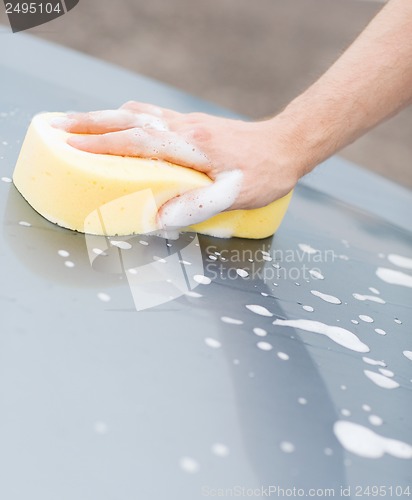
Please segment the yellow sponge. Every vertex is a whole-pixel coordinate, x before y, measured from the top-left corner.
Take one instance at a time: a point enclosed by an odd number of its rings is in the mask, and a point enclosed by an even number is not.
[[[48,220],[63,227],[85,233],[110,236],[148,233],[160,229],[156,220],[157,211],[165,202],[189,190],[205,186],[212,182],[208,176],[192,169],[157,160],[88,153],[72,147],[65,142],[71,134],[50,125],[51,120],[61,114],[55,113],[44,113],[34,117],[27,132],[13,175],[14,184],[31,206]],[[271,235],[277,230],[287,209],[292,192],[284,197],[260,209],[227,211],[214,216],[204,222],[185,228],[213,236],[233,236],[249,238],[263,238]]]

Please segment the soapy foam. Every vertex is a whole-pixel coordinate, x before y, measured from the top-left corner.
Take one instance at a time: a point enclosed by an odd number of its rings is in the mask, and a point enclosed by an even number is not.
[[[412,351],[404,350],[403,353],[404,356],[408,359],[412,361]]]
[[[270,343],[262,341],[260,341],[256,344],[258,348],[265,351],[269,351],[273,349],[273,347]]]
[[[1,177],[1,181],[5,183],[12,183],[12,179],[8,177]]]
[[[327,336],[329,338],[333,341],[342,346],[357,352],[369,352],[370,350],[368,346],[362,342],[360,340],[355,334],[341,327],[329,325],[316,321],[303,319],[293,320],[284,320],[278,319],[273,322],[274,325],[291,327]]]
[[[359,456],[366,458],[380,458],[386,453],[397,458],[408,459],[412,458],[412,446],[404,442],[397,440],[384,437],[365,427],[359,424],[347,421],[340,420],[334,423],[333,430],[335,435],[338,440],[345,449]]]
[[[268,317],[272,317],[273,315],[268,309],[260,305],[256,305],[250,304],[251,305],[246,305],[245,307],[252,312],[259,315]]]
[[[315,309],[311,306],[307,305],[303,305],[302,307],[305,311],[309,312],[313,312],[314,310]]]
[[[394,372],[388,369],[384,368],[379,368],[379,371],[384,375],[388,377],[394,377]]]
[[[388,377],[379,373],[373,372],[369,370],[364,370],[364,374],[373,382],[378,386],[382,388],[389,389],[399,388],[399,383]]]
[[[279,351],[278,353],[277,351],[277,356],[282,360],[289,360],[289,355],[283,352]]]
[[[204,339],[205,344],[209,347],[216,349],[221,347],[221,342],[215,339],[208,337]]]
[[[239,194],[242,182],[243,176],[242,172],[238,170],[231,170],[217,175],[215,181],[208,186],[190,191],[169,201],[160,212],[160,224],[165,228],[186,227],[206,220],[229,208],[234,202]],[[215,236],[224,237],[230,235],[221,232]]]
[[[363,410],[367,412],[370,412],[371,411],[371,407],[369,405],[365,404],[363,404],[362,407]]]
[[[249,274],[246,270],[242,269],[238,268],[240,269],[236,269],[236,272],[240,277],[245,278],[249,276]]]
[[[132,248],[132,245],[129,243],[125,241],[121,241],[111,240],[110,243],[111,245],[121,249],[123,250],[127,250]]]
[[[376,275],[382,280],[389,284],[393,284],[407,287],[412,288],[412,276],[406,274],[402,272],[387,268],[379,267],[376,271]]]
[[[282,441],[280,444],[280,448],[283,452],[287,453],[291,453],[295,451],[295,447],[293,444],[293,443],[286,441]]]
[[[321,280],[324,280],[324,277],[318,270],[314,269],[310,269],[309,272],[313,278]]]
[[[225,323],[237,325],[239,325],[243,324],[243,321],[238,319],[233,318],[225,316],[222,316],[221,318],[221,322],[222,321]]]
[[[194,281],[195,281],[200,284],[207,285],[211,283],[211,279],[203,275],[194,275],[193,277]]]
[[[358,317],[363,321],[368,323],[372,323],[374,321],[373,318],[367,315],[359,315]]]
[[[364,301],[368,300],[374,302],[384,304],[386,303],[383,299],[374,295],[375,296],[369,295],[362,295],[358,293],[354,293],[352,294],[354,298],[360,301]]]
[[[375,426],[379,426],[383,424],[383,419],[380,417],[376,415],[370,415],[368,418],[369,422],[373,425]]]
[[[393,264],[399,267],[401,267],[407,269],[412,269],[412,258],[410,258],[402,256],[395,254],[388,254],[387,259]]]
[[[384,329],[377,328],[376,327],[375,332],[381,335],[386,335],[386,331],[382,330]]]
[[[263,337],[267,335],[267,331],[261,328],[255,327],[254,329],[253,327],[253,332],[258,336]]]
[[[110,295],[107,295],[109,294],[103,292],[99,292],[97,295],[98,298],[103,302],[109,302],[111,299]]]
[[[311,290],[311,294],[320,298],[326,302],[334,304],[340,304],[342,303],[341,300],[334,296],[326,294],[323,293],[315,290]]]
[[[387,366],[385,362],[380,360],[375,360],[371,358],[365,356],[361,359],[366,363],[372,365],[385,367]]]

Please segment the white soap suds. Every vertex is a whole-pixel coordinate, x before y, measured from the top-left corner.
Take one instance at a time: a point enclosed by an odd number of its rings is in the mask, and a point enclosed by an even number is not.
[[[190,457],[183,457],[179,460],[179,464],[182,470],[188,473],[197,473],[200,467],[197,461]]]
[[[347,408],[346,410],[345,408],[341,410],[342,415],[347,416],[347,417],[351,415],[351,413]]]
[[[202,295],[196,292],[192,291],[186,291],[185,294],[186,296],[194,298],[201,298],[202,296]]]
[[[280,444],[280,448],[283,452],[287,453],[291,453],[295,451],[295,446],[290,442],[286,441],[282,441]]]
[[[245,307],[252,312],[259,315],[268,317],[272,317],[273,315],[268,309],[260,305],[248,304],[250,305],[246,305]]]
[[[382,280],[387,283],[392,284],[403,286],[407,287],[412,288],[412,276],[406,274],[400,271],[390,269],[381,267],[379,267],[376,272],[376,275]]]
[[[378,289],[377,291],[377,289],[373,287],[371,287],[367,288],[373,293],[379,295],[380,293]]]
[[[238,268],[240,269],[236,269],[236,272],[240,277],[245,278],[249,276],[249,274],[246,270],[242,269]]]
[[[375,426],[379,426],[383,424],[383,420],[381,417],[371,414],[373,415],[369,415],[368,419],[371,424]]]
[[[382,335],[386,335],[386,331],[382,329],[378,328],[374,328],[376,329],[374,331],[379,334]]]
[[[127,250],[132,248],[132,245],[129,243],[125,241],[123,241],[111,240],[110,243],[111,245],[121,249],[123,250]]]
[[[394,322],[397,324],[402,324],[402,321],[397,318],[394,318]]]
[[[139,240],[139,243],[144,246],[148,246],[149,244],[147,241],[143,240]]]
[[[197,283],[205,285],[209,285],[211,283],[211,279],[203,275],[194,275],[193,278]]]
[[[228,456],[230,452],[228,446],[225,445],[221,443],[214,443],[211,448],[212,453],[217,456],[222,457],[224,457]]]
[[[365,356],[361,358],[363,359],[363,361],[368,364],[372,365],[385,367],[387,366],[386,363],[380,360],[375,360],[371,358]]]
[[[93,248],[92,251],[97,255],[108,255],[101,249],[97,248]]]
[[[221,347],[221,342],[217,340],[210,337],[206,337],[204,340],[205,344],[209,347],[214,348],[216,349]]]
[[[213,183],[208,186],[190,191],[169,201],[160,212],[159,222],[165,229],[170,228],[179,228],[189,226],[206,220],[230,207],[236,199],[240,191],[244,174],[239,170],[231,170],[217,174]],[[230,234],[220,234],[217,236],[230,236]],[[197,164],[195,161],[191,164]]]
[[[374,321],[373,318],[367,315],[359,315],[358,317],[363,321],[368,323],[372,323]]]
[[[258,336],[263,337],[267,335],[267,331],[261,328],[257,327],[255,327],[254,329],[253,327],[253,332]]]
[[[309,272],[313,278],[321,280],[324,280],[324,277],[320,271],[315,269],[310,269]]]
[[[393,264],[399,267],[401,267],[407,269],[412,269],[412,258],[410,258],[402,256],[395,254],[388,254],[387,259]]]
[[[356,325],[359,324],[359,321],[352,319],[351,322]]]
[[[225,316],[222,316],[221,318],[221,322],[222,321],[225,323],[237,325],[239,325],[243,324],[243,321],[238,319],[233,318]]]
[[[66,267],[71,268],[75,267],[75,264],[71,261],[65,261],[64,264]]]
[[[291,327],[327,336],[329,338],[333,341],[342,346],[357,352],[369,352],[370,350],[368,346],[362,342],[360,340],[355,334],[341,327],[329,325],[316,321],[303,319],[293,320],[284,320],[278,319],[273,322],[274,325]]]
[[[307,399],[303,397],[299,397],[298,400],[299,404],[304,405],[308,404],[307,403]]]
[[[32,226],[31,223],[30,223],[26,221],[19,221],[19,225],[22,226],[26,227],[30,227]]]
[[[269,351],[273,349],[273,347],[270,343],[262,341],[260,341],[256,344],[258,348],[264,351]]]
[[[368,300],[374,302],[384,304],[386,303],[383,299],[374,295],[363,295],[358,293],[354,293],[352,294],[354,298],[360,301],[364,301]]]
[[[64,258],[66,258],[70,256],[70,253],[68,251],[61,249],[57,251],[58,255]]]
[[[309,312],[313,312],[314,310],[315,309],[311,306],[307,305],[303,305],[302,307],[305,311]]]
[[[403,353],[404,356],[408,359],[412,361],[412,351],[406,350],[404,350]]]
[[[323,293],[315,290],[311,290],[311,294],[320,298],[326,302],[334,304],[340,304],[342,303],[341,300],[334,296],[326,294]]]
[[[371,407],[369,405],[365,404],[363,404],[362,407],[363,410],[367,412],[370,412],[371,411]]]
[[[378,386],[382,388],[388,389],[392,389],[397,388],[399,387],[399,383],[398,383],[392,379],[385,376],[380,373],[378,373],[368,370],[364,370],[364,374],[373,382]]]
[[[1,181],[5,183],[12,183],[12,179],[8,177],[1,177]]]
[[[135,127],[141,127],[147,129],[151,129],[161,131],[168,131],[169,129],[165,121],[162,120],[158,117],[148,114],[143,113],[135,115]]]
[[[394,372],[386,368],[379,368],[380,373],[388,377],[394,377]]]
[[[319,250],[316,249],[307,244],[301,243],[299,244],[298,245],[299,249],[305,253],[310,254],[314,254],[318,252]]]
[[[283,352],[279,352],[281,351],[277,352],[277,356],[282,360],[289,360],[289,355]]]
[[[408,459],[412,458],[412,446],[404,442],[397,440],[384,437],[376,433],[370,429],[359,424],[347,421],[340,420],[334,423],[333,429],[336,437],[342,446],[348,451],[365,458],[380,458],[386,453],[397,458]]]
[[[109,302],[111,299],[110,295],[107,295],[109,294],[103,292],[99,292],[97,295],[98,298],[103,302]]]

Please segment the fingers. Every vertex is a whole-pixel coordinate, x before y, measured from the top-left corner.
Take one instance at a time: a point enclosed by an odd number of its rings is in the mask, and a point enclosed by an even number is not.
[[[73,136],[68,139],[68,144],[78,149],[92,153],[125,156],[162,159],[179,165],[194,168],[203,172],[207,172],[210,167],[210,162],[204,153],[184,138],[172,132],[153,130],[147,131],[141,128],[135,128],[127,130],[97,135],[91,135]]]
[[[128,129],[137,126],[136,121],[136,117],[132,112],[125,110],[105,110],[85,113],[71,113],[64,116],[55,118],[50,124],[57,128],[61,128],[71,133],[88,134],[101,134]]]
[[[182,114],[180,113],[166,108],[162,108],[151,104],[134,101],[128,101],[122,105],[119,109],[126,110],[130,111],[134,113],[139,113],[148,114],[160,118],[167,120],[176,118]]]
[[[240,193],[243,178],[243,174],[238,170],[230,170],[217,175],[216,179],[213,184],[204,188],[193,190],[173,199],[162,206],[158,213],[158,220],[162,228],[166,230],[180,228],[199,223],[231,207]]]

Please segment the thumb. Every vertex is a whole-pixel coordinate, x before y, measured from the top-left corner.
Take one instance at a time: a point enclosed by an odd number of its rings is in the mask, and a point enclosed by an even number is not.
[[[240,193],[243,175],[240,170],[231,170],[217,174],[215,181],[209,186],[189,191],[179,196],[174,198],[163,205],[158,212],[158,221],[163,229],[177,229],[201,222],[231,207]]]

